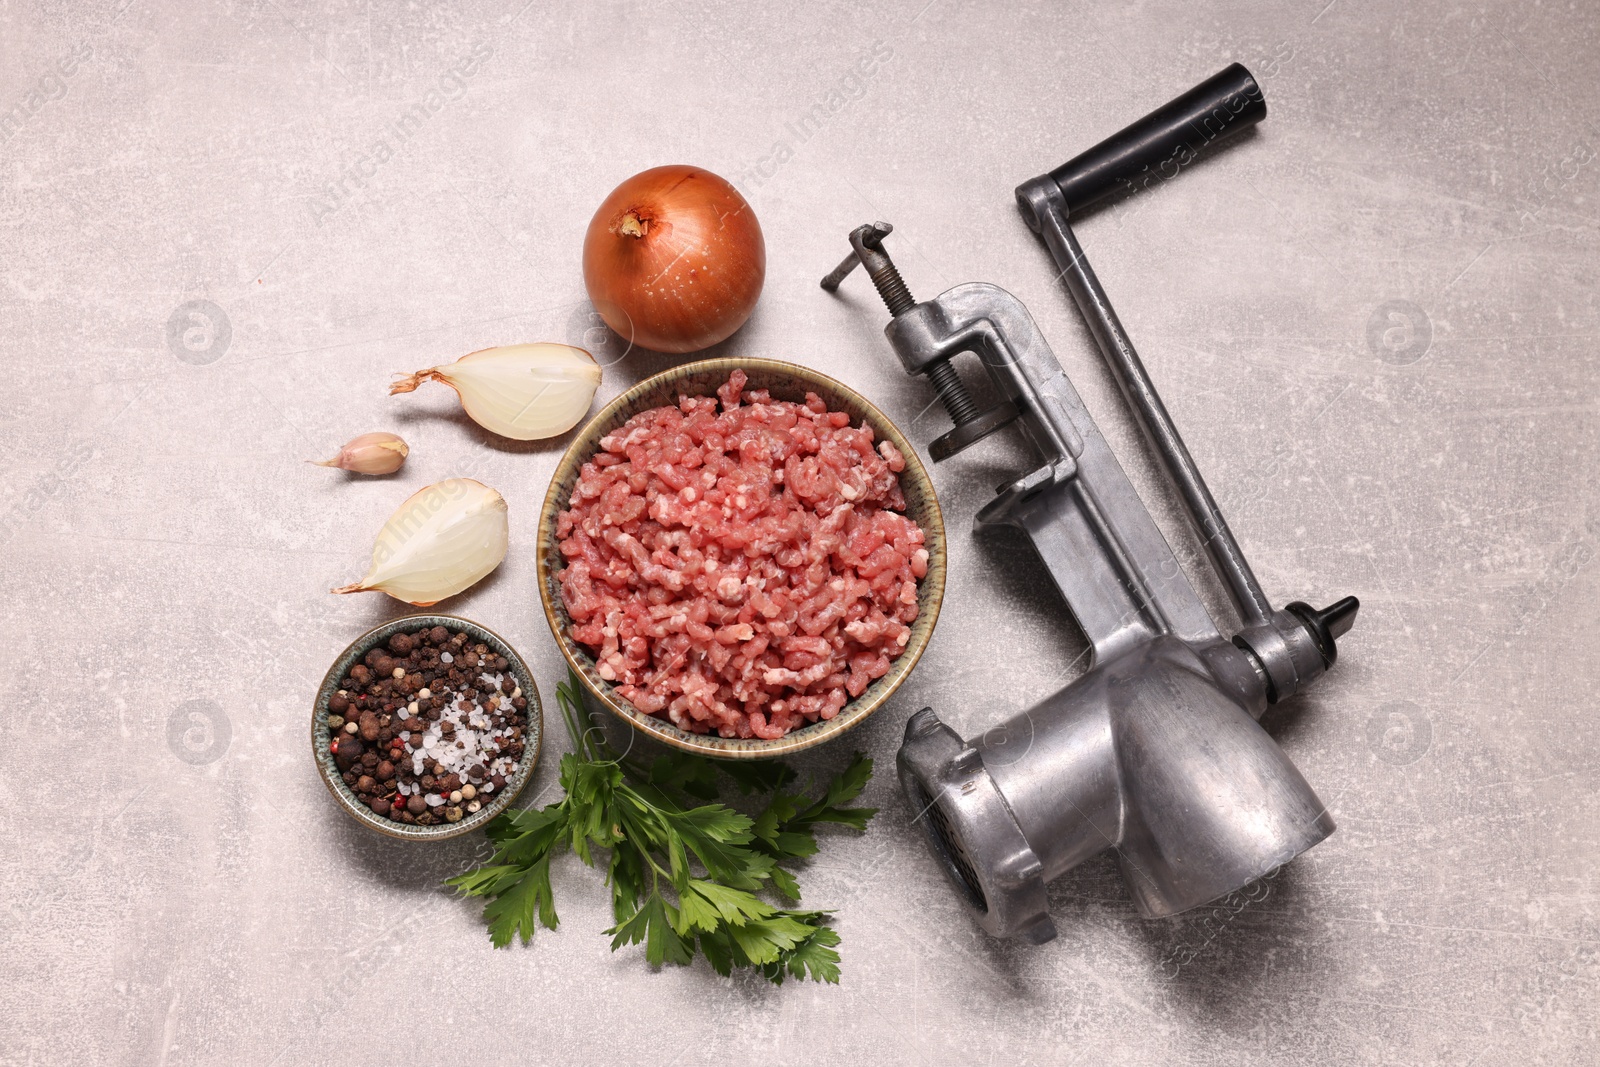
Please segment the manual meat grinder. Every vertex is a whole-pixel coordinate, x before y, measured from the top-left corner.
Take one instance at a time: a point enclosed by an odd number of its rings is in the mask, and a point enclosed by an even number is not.
[[[1236,63],[1071,161],[1016,189],[1023,218],[1042,236],[1139,424],[1181,499],[1243,624],[1230,641],[1222,635],[1023,304],[996,285],[962,283],[928,302],[915,302],[883,247],[889,224],[862,225],[850,234],[852,254],[821,284],[832,292],[855,265],[863,264],[893,317],[884,332],[908,373],[930,377],[955,426],[929,447],[940,462],[1014,422],[1032,447],[1037,464],[1010,482],[975,516],[978,526],[1009,524],[1026,533],[1092,648],[1093,663],[1080,678],[983,736],[965,741],[928,707],[910,717],[898,759],[901,781],[935,852],[989,933],[1044,942],[1057,933],[1046,908],[1046,883],[1106,848],[1114,848],[1136,905],[1145,916],[1170,916],[1242,888],[1320,842],[1335,829],[1326,807],[1257,720],[1267,709],[1313,682],[1335,663],[1336,641],[1352,627],[1359,605],[1349,596],[1320,611],[1301,601],[1274,610],[1255,578],[1069,225],[1069,218],[1100,200],[1173,177],[1210,145],[1263,119],[1265,102],[1249,71]],[[950,362],[967,351],[978,356],[1002,401],[981,411]]]

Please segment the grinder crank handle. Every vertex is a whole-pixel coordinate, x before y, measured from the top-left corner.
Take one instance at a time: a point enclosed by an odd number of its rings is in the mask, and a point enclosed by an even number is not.
[[[1214,142],[1264,119],[1267,109],[1259,87],[1244,67],[1234,64],[1057,169],[1020,185],[1015,192],[1025,221],[1044,240],[1137,421],[1176,491],[1237,611],[1242,626],[1233,643],[1249,653],[1267,684],[1267,699],[1275,704],[1323,673],[1335,661],[1335,641],[1351,627],[1360,603],[1350,596],[1320,610],[1298,601],[1276,610],[1268,600],[1074,234],[1069,217],[1120,189],[1138,190],[1158,178],[1171,178]]]
[[[1266,112],[1264,98],[1250,73],[1239,64],[1234,64],[1053,171],[1022,184],[1015,192],[1027,224],[1044,239],[1144,434],[1161,461],[1246,627],[1270,626],[1273,610],[1073,233],[1068,217],[1120,189],[1136,190],[1161,177],[1173,177],[1207,146],[1262,119]]]
[[[1265,98],[1250,72],[1237,62],[1216,74],[1047,174],[1059,189],[1069,214],[1077,214],[1120,190],[1135,191],[1173,177],[1215,143],[1266,118]]]

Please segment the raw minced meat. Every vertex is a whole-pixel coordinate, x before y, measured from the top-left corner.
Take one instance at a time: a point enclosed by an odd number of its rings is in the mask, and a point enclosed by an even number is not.
[[[664,716],[687,732],[770,739],[838,713],[847,700],[860,695],[905,650],[918,609],[917,583],[928,571],[924,532],[907,515],[898,476],[906,460],[893,445],[808,393],[804,404],[772,400],[767,390],[745,390],[746,374],[736,370],[714,398],[681,396],[677,405],[642,411],[601,441],[574,486],[568,510],[558,515],[557,536],[566,565],[557,577],[574,638],[593,652],[599,674],[640,711]]]

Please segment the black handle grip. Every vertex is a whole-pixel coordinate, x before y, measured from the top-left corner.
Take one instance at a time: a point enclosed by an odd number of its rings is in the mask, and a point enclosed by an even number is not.
[[[1259,86],[1245,66],[1235,63],[1049,173],[1063,194],[1069,213],[1075,213],[1121,189],[1137,189],[1176,175],[1207,147],[1264,119],[1267,107]]]

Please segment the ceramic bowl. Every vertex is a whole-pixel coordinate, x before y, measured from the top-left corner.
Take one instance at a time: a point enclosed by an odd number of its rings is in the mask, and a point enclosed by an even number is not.
[[[857,392],[829,377],[801,365],[768,359],[718,358],[684,364],[643,381],[612,401],[579,432],[560,461],[545,499],[539,525],[537,575],[544,612],[564,656],[590,693],[605,707],[643,734],[674,747],[724,759],[758,759],[782,756],[826,742],[856,727],[885,703],[912,671],[925,649],[937,621],[944,589],[947,559],[942,517],[931,481],[913,446],[884,414]],[[870,424],[879,440],[889,439],[906,459],[900,478],[908,514],[924,531],[929,558],[927,575],[919,584],[919,612],[905,650],[892,664],[888,673],[846,704],[832,720],[820,721],[773,740],[728,738],[684,731],[664,717],[646,714],[615,693],[613,686],[598,675],[591,652],[570,637],[571,621],[560,598],[556,576],[563,566],[555,533],[557,514],[566,508],[583,463],[598,449],[598,442],[639,412],[677,403],[679,395],[712,395],[737,368],[748,375],[747,389],[768,389],[774,399],[801,402],[807,392],[814,392],[833,410],[848,413],[853,425]]]
[[[499,635],[469,620],[446,614],[424,613],[401,617],[371,629],[349,645],[330,667],[315,697],[311,727],[313,754],[320,775],[342,809],[367,828],[389,836],[409,840],[443,840],[474,832],[509,807],[530,781],[542,744],[542,706],[535,681],[524,660]],[[456,823],[442,823],[430,826],[407,825],[373,813],[345,783],[329,751],[328,702],[338,689],[340,680],[373,648],[386,643],[392,635],[437,625],[467,633],[474,642],[482,642],[508,661],[510,673],[528,701],[526,712],[525,753],[516,771],[501,790],[489,795],[489,803]]]

